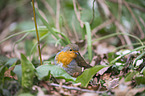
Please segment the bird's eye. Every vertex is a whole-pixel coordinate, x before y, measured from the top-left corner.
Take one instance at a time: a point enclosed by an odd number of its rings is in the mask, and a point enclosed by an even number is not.
[[[72,51],[72,49],[69,50]]]

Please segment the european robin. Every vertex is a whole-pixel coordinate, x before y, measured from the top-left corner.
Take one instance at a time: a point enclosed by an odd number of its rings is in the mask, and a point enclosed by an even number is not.
[[[75,77],[79,76],[82,72],[82,67],[86,68],[90,68],[91,66],[85,62],[85,61],[82,56],[81,56],[79,52],[79,48],[78,45],[74,44],[70,44],[68,45],[61,50],[61,51],[56,54],[54,61],[55,65],[56,65],[62,68],[70,75],[74,77]]]

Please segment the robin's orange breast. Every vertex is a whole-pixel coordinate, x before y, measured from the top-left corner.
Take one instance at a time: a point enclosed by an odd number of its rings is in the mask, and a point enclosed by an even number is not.
[[[70,65],[70,63],[73,59],[77,57],[77,54],[75,52],[77,51],[64,51],[66,52],[62,51],[56,56],[56,60],[58,64],[61,63],[63,63],[63,67],[65,67],[66,68],[69,63]]]

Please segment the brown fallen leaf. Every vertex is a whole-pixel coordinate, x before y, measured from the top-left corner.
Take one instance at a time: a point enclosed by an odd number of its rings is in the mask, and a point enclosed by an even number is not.
[[[15,78],[13,79],[18,80],[17,76],[15,75],[13,76],[12,77],[11,72],[14,68],[15,67],[10,67],[6,72],[5,70],[4,76],[6,77]]]
[[[111,80],[106,80],[106,83],[103,85],[105,85],[107,89],[112,89],[118,86],[119,84],[119,78],[116,78],[114,79],[110,81]]]
[[[98,94],[94,93],[84,93],[80,96],[100,96]]]
[[[133,96],[140,92],[143,92],[145,89],[145,88],[134,88],[130,90],[129,90],[126,95],[127,96]]]

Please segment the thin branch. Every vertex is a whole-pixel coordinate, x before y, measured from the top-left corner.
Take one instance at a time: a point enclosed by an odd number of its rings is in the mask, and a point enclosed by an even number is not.
[[[95,34],[97,34],[95,33],[102,29],[108,25],[109,25],[114,21],[113,17],[112,19],[110,19],[101,24],[92,30],[92,36]]]
[[[144,33],[140,25],[139,24],[138,20],[136,18],[131,9],[126,1],[123,1],[125,5],[131,14],[131,15],[136,23],[137,26],[141,34],[141,35],[142,40],[145,36],[144,35]]]
[[[48,22],[47,18],[46,17],[46,16],[43,11],[38,8],[38,5],[39,4],[35,3],[35,9],[36,7],[41,15],[45,20],[46,21]]]
[[[42,2],[45,6],[53,19],[55,22],[56,15],[55,17],[55,12],[54,12],[52,7],[50,6],[48,2],[45,1],[47,0],[42,0]]]
[[[57,3],[56,18],[56,28],[59,32],[60,30],[59,24],[59,20],[60,8],[60,0],[57,0],[56,4]]]
[[[81,17],[80,12],[77,11],[76,4],[75,0],[73,0],[73,4],[75,13],[77,18],[80,23],[81,28],[83,28],[84,24],[84,23],[81,19]]]
[[[90,20],[90,25],[94,20],[95,14],[94,5],[96,0],[94,0],[93,3],[93,8],[92,6],[93,13],[93,17],[91,21]]]
[[[139,16],[140,21],[144,27],[145,29],[145,24],[144,20],[140,17]]]
[[[122,33],[126,34],[126,31],[123,25],[121,24],[116,20],[115,20],[114,24],[115,22],[115,24]],[[128,45],[132,45],[132,43],[130,39],[127,35],[123,35]],[[133,46],[129,46],[130,49],[133,49]]]
[[[78,40],[79,42],[79,38],[77,33],[75,27],[74,23],[72,21],[72,25],[73,31],[77,42]]]
[[[37,27],[36,19],[35,12],[34,4],[34,0],[32,0],[33,10],[34,18],[35,28],[37,37],[38,47],[39,54],[40,60],[41,66],[42,64],[42,60],[40,47],[39,35]]]
[[[145,8],[143,8],[132,3],[128,2],[128,5],[133,8],[135,8],[143,12],[145,12]],[[107,0],[114,3],[118,3],[118,1],[116,0]],[[123,5],[125,5],[124,2]]]
[[[107,5],[106,5],[104,0],[97,0],[99,4],[100,4],[103,9],[106,16],[107,17],[109,18],[111,14],[111,13]]]
[[[97,8],[99,12],[99,14],[102,20],[105,21],[106,19],[105,15],[101,6],[98,1],[99,0],[96,0],[96,3],[98,8]]]
[[[118,0],[118,21],[122,20],[121,19],[122,13],[122,0]],[[121,36],[123,35],[118,35],[119,39],[120,38],[122,45],[125,45],[125,41],[123,37]],[[118,34],[119,32],[119,30],[117,26],[116,31]]]
[[[63,85],[61,87],[65,89],[71,90],[75,90],[84,92],[95,93],[105,93],[107,91],[96,91],[92,90],[84,89],[77,87],[71,87]],[[48,85],[56,87],[60,87],[60,85],[58,84],[52,83],[48,83]]]
[[[118,6],[119,4],[118,9],[118,20],[120,21],[122,14],[122,0],[118,0]]]

